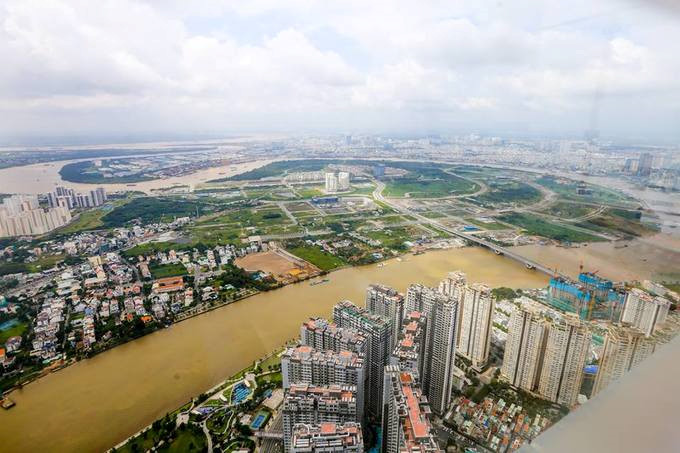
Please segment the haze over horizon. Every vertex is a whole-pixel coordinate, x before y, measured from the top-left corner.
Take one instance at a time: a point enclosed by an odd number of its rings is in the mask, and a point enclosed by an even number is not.
[[[245,134],[257,132],[426,134],[474,131],[518,135],[573,135],[596,129],[601,136],[666,143],[680,139],[680,68],[676,42],[680,41],[679,10],[670,1],[536,2],[480,2],[452,5],[445,1],[414,5],[407,2],[286,2],[285,7],[272,1],[183,3],[133,0],[93,2],[52,0],[38,3],[0,0],[0,117],[0,144],[40,142],[64,136],[94,142],[123,140],[127,137],[182,138]]]

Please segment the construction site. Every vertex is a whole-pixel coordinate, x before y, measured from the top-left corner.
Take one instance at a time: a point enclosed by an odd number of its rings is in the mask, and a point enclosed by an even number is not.
[[[292,283],[310,278],[320,274],[320,269],[308,262],[280,248],[273,248],[268,251],[253,253],[236,259],[235,264],[240,267],[249,272],[255,272],[259,271],[269,274],[278,282],[282,284],[287,284]]]
[[[598,276],[596,272],[584,272],[581,266],[577,282],[557,275],[551,278],[548,289],[548,293],[546,302],[555,308],[567,312],[577,313],[582,320],[605,320],[614,321],[619,319],[623,305],[625,294],[620,288],[616,288],[613,282]]]

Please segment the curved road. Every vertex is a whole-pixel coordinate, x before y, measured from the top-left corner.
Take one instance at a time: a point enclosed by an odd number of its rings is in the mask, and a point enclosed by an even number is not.
[[[464,233],[443,225],[435,219],[431,219],[402,206],[392,203],[385,198],[382,193],[385,187],[384,183],[376,180],[376,188],[373,193],[374,199],[403,214],[412,216],[423,222],[431,225],[438,229],[468,241],[492,250],[497,254],[506,256],[522,263],[528,268],[538,270],[549,275],[563,275],[554,270],[520,255],[507,249],[480,238]]]

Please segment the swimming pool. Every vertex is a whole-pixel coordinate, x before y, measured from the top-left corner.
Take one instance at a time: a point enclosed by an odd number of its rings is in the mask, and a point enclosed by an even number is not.
[[[239,404],[245,400],[249,395],[251,391],[243,382],[239,382],[241,383],[236,384],[232,391],[231,399],[233,404]]]

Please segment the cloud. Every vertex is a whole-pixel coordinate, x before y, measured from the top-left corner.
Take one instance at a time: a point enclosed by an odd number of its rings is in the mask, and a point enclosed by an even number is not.
[[[680,134],[674,121],[680,110],[680,81],[672,76],[680,71],[674,43],[680,39],[676,18],[636,3],[609,1],[594,11],[591,2],[530,2],[425,2],[295,1],[283,3],[266,0],[247,2],[206,0],[197,4],[179,1],[159,2],[135,0],[46,0],[39,2],[0,0],[0,116],[0,138],[32,134],[96,134],[180,131],[188,134],[201,131],[282,130],[305,132],[310,128],[395,131],[446,130],[452,123],[487,130],[510,121],[532,125],[532,129],[561,130],[586,129],[588,113],[598,101],[610,110],[612,120],[601,122],[609,134]]]

